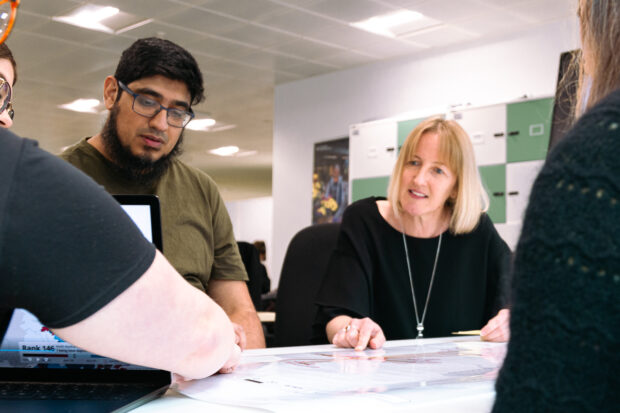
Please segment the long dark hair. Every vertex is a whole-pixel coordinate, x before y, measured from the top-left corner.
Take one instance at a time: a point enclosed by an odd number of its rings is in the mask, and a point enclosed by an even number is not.
[[[580,22],[581,37],[584,51],[581,56],[579,89],[577,94],[576,111],[577,115],[591,107],[611,92],[620,87],[620,31],[620,0],[580,0],[578,14]],[[585,64],[584,59],[588,59],[588,66],[591,73],[584,73]],[[587,101],[582,101],[581,97],[587,91],[589,95]],[[588,86],[588,75],[591,81]],[[589,87],[589,91],[585,90]]]

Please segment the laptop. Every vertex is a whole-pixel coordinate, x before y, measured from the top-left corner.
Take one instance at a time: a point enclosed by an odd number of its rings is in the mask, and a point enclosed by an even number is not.
[[[170,384],[170,372],[128,364],[87,352],[62,340],[41,324],[35,316],[23,309],[15,309],[4,338],[0,344],[0,412],[121,412],[130,410],[164,393]],[[159,200],[155,195],[114,195],[117,200],[143,233],[158,249],[162,250],[162,239]]]

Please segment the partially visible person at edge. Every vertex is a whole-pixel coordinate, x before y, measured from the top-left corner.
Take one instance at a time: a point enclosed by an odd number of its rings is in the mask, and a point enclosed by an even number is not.
[[[83,139],[63,152],[61,157],[88,174],[109,192],[115,194],[156,194],[161,203],[164,253],[175,268],[194,286],[204,292],[223,308],[236,325],[242,347],[253,348],[265,346],[262,328],[246,286],[247,276],[238,250],[229,216],[215,184],[209,176],[179,160],[184,128],[193,117],[192,106],[197,104],[204,98],[202,76],[196,61],[190,53],[176,44],[159,38],[138,39],[123,52],[114,75],[106,77],[103,87],[104,102],[110,113],[101,132],[91,137]]]
[[[5,128],[10,128],[13,123],[12,91],[13,87],[17,80],[16,62],[9,47],[5,43],[1,43],[0,46],[0,127]]]
[[[578,2],[582,50],[580,60],[580,76],[576,109],[577,123],[552,150],[533,187],[515,257],[514,270],[514,303],[510,324],[511,334],[507,355],[496,383],[496,399],[493,412],[620,412],[620,232],[620,2],[616,0],[582,0]]]
[[[36,142],[17,137],[4,128],[0,131],[0,343],[5,333],[14,308],[23,308],[33,313],[59,337],[90,352],[134,364],[168,370],[186,378],[203,378],[217,371],[228,372],[239,362],[240,350],[236,344],[233,326],[224,312],[215,302],[189,285],[142,234],[114,199],[88,177],[57,157],[38,148]],[[86,282],[83,274],[97,274]]]
[[[387,200],[373,197],[354,202],[345,212],[336,249],[330,259],[325,277],[317,297],[319,309],[313,335],[315,343],[326,339],[339,347],[353,347],[358,350],[381,347],[386,340],[413,338],[420,332],[423,337],[449,336],[453,331],[481,329],[482,338],[491,341],[506,341],[509,336],[508,324],[509,314],[504,293],[511,251],[498,234],[491,220],[484,212],[488,206],[488,198],[482,186],[476,166],[473,149],[468,134],[455,122],[435,117],[423,121],[411,132],[403,146],[391,177]]]
[[[348,182],[344,180],[341,174],[340,164],[334,163],[330,168],[330,177],[325,187],[325,191],[324,196],[328,198],[331,197],[336,202],[337,208],[332,218],[332,222],[341,222],[343,213],[346,209],[348,201]]]

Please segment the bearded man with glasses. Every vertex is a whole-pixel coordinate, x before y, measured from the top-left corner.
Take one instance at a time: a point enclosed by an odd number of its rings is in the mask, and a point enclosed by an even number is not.
[[[249,295],[246,284],[247,276],[236,245],[231,222],[222,199],[213,180],[202,172],[185,164],[178,159],[182,141],[184,128],[193,117],[192,105],[198,104],[204,97],[203,79],[195,59],[184,49],[169,41],[156,38],[139,39],[123,52],[114,76],[108,76],[104,82],[104,102],[110,113],[101,132],[79,142],[66,150],[61,157],[88,174],[109,192],[115,194],[155,194],[160,198],[162,213],[163,242],[166,257],[188,282],[206,293],[222,307],[236,326],[237,340],[242,347],[255,348],[264,346],[264,338],[261,325]]]

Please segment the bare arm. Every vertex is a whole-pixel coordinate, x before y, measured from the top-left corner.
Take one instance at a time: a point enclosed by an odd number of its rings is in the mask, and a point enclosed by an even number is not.
[[[207,289],[207,294],[218,304],[222,307],[232,322],[241,326],[245,332],[247,340],[247,348],[265,348],[265,341],[262,326],[252,302],[245,281],[221,280],[210,280]]]
[[[223,310],[209,298],[186,282],[158,251],[155,259],[145,274],[126,290],[93,315],[70,327],[55,329],[54,333],[75,345],[98,354],[135,364],[167,370],[189,378],[204,378],[223,368],[234,366],[239,359],[239,349],[235,348],[233,327]]]

